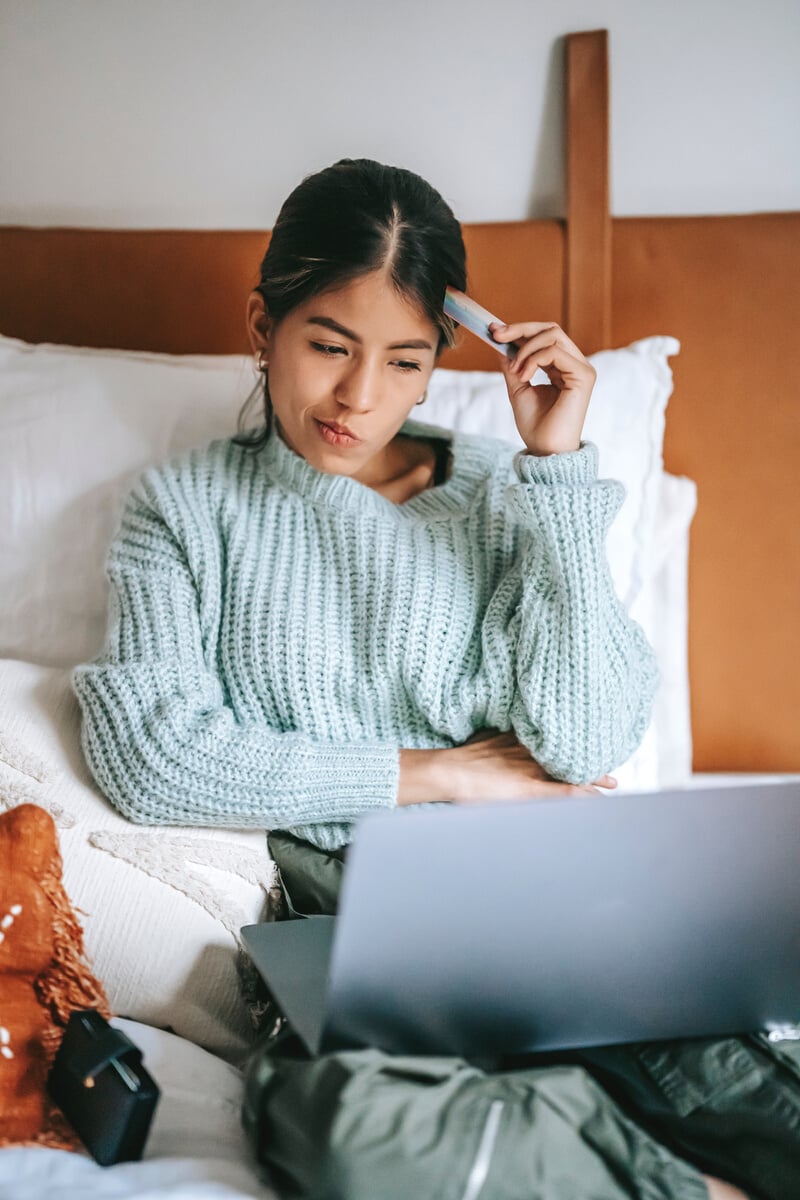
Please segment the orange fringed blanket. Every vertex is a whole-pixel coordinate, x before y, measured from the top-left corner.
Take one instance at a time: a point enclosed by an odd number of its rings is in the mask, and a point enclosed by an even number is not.
[[[64,1147],[76,1145],[68,1126],[46,1094],[46,1078],[72,1010],[93,1007],[108,1017],[108,1003],[101,984],[94,978],[85,961],[83,932],[62,885],[62,865],[55,826],[48,812],[34,805],[24,804],[0,814],[0,1145],[28,1141]]]

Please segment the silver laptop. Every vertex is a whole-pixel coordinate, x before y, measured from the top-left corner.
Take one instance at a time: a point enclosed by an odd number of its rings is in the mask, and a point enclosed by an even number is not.
[[[800,1018],[800,780],[747,786],[532,802],[468,808],[447,805],[367,816],[359,825],[348,857],[339,915],[249,926],[241,931],[255,964],[295,1029],[311,1051],[371,1045],[396,1053],[499,1055],[645,1040],[742,1032],[796,1024]]]

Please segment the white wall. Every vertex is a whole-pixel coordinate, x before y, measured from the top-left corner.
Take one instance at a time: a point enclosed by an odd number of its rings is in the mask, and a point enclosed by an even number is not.
[[[307,0],[0,0],[0,222],[131,227],[266,228],[273,222],[282,199],[302,176],[343,156],[370,156],[416,169],[438,187],[466,222],[563,215],[562,110],[563,34],[602,26],[610,30],[612,105],[612,210],[615,215],[713,213],[800,209],[800,71],[800,4],[795,0],[560,0],[559,5],[534,0]]]

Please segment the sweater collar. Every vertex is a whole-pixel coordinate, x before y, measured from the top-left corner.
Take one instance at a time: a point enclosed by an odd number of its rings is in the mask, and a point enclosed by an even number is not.
[[[401,514],[425,518],[446,518],[463,511],[476,496],[475,481],[489,472],[485,454],[471,439],[464,439],[456,432],[409,419],[401,427],[400,434],[419,438],[449,438],[453,460],[450,477],[444,483],[421,492],[399,505],[367,486],[347,476],[323,472],[314,467],[285,443],[275,427],[262,452],[264,466],[273,480],[317,505],[339,509],[373,510],[385,513],[393,510]]]

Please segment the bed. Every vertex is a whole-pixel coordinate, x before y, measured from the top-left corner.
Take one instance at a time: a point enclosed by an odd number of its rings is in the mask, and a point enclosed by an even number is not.
[[[102,560],[124,493],[139,469],[177,450],[232,432],[241,403],[253,386],[242,310],[267,238],[266,232],[123,231],[0,227],[0,809],[29,800],[48,808],[59,830],[67,891],[84,916],[89,951],[123,1025],[141,1046],[165,1093],[143,1163],[102,1170],[87,1158],[41,1147],[0,1150],[0,1200],[81,1195],[192,1197],[266,1196],[238,1129],[239,1065],[251,1039],[237,976],[237,928],[268,915],[276,884],[258,832],[130,828],[98,795],[82,761],[68,670],[97,650],[105,617]],[[614,220],[609,213],[608,52],[604,30],[566,38],[568,207],[566,219],[467,227],[471,293],[503,316],[546,314],[562,324],[599,370],[585,435],[600,446],[602,473],[623,479],[628,496],[608,543],[615,586],[657,649],[663,682],[652,725],[636,755],[617,772],[622,788],[640,790],[795,777],[800,768],[797,600],[800,595],[800,499],[793,482],[800,437],[797,360],[784,360],[796,325],[800,268],[800,213]],[[517,439],[490,349],[467,337],[442,359],[424,421]]]

